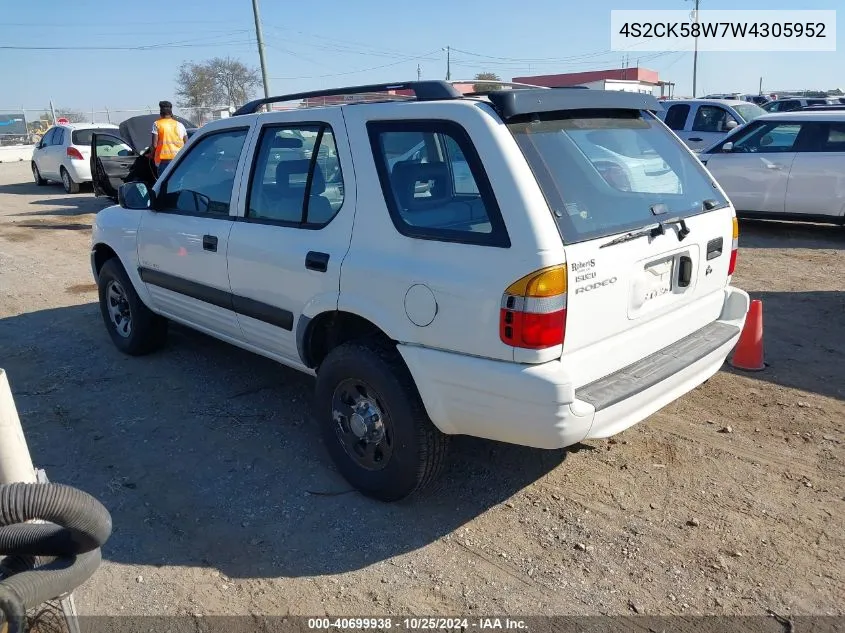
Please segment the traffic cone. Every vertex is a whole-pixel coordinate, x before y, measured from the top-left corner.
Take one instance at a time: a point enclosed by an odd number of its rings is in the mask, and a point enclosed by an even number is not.
[[[763,344],[763,331],[762,300],[752,300],[744,327],[741,333],[732,358],[729,364],[735,368],[746,371],[761,371],[765,369]]]

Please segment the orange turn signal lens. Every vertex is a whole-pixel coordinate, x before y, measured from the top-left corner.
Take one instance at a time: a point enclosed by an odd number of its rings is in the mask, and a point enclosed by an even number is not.
[[[530,274],[511,284],[506,291],[507,295],[526,297],[550,297],[565,293],[567,288],[567,277],[565,264],[545,268]]]
[[[739,230],[738,219],[734,215],[733,220],[733,239],[738,239],[739,234]]]

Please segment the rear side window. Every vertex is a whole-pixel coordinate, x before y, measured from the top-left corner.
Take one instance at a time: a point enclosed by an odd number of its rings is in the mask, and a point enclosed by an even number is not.
[[[385,200],[393,222],[400,234],[415,238],[503,247],[509,247],[510,243],[499,208],[481,161],[465,130],[457,123],[446,121],[399,121],[395,122],[369,122],[368,129],[371,145]]]
[[[60,127],[56,127],[55,131],[51,141],[51,145],[64,145],[65,129]]]
[[[669,107],[664,120],[665,124],[671,129],[677,131],[683,131],[691,107],[687,104],[677,104]]]
[[[649,113],[626,110],[582,110],[563,113],[541,114],[538,119],[512,123],[508,125],[531,168],[559,225],[565,243],[574,243],[651,225],[659,217],[686,217],[704,212],[706,200],[717,207],[727,204],[698,160],[691,156],[683,144]]]
[[[253,170],[247,204],[247,219],[292,226],[319,227],[326,225],[338,212],[344,201],[344,184],[334,135],[331,126],[317,124],[300,126],[267,126],[263,128]]]

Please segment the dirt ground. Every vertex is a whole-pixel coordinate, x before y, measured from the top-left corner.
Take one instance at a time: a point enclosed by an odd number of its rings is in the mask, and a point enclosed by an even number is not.
[[[491,614],[766,614],[843,615],[845,590],[845,286],[845,230],[831,226],[743,222],[736,284],[764,302],[767,371],[744,375],[726,368],[701,387],[639,425],[608,441],[593,441],[569,451],[539,451],[462,437],[453,442],[450,466],[440,488],[415,501],[385,506],[352,492],[332,466],[309,416],[312,379],[199,334],[174,326],[166,350],[145,358],[123,357],[110,342],[100,318],[88,261],[92,215],[107,204],[87,190],[69,197],[57,186],[35,187],[26,164],[0,164],[0,366],[7,370],[34,458],[52,480],[78,486],[99,498],[112,512],[115,527],[100,572],[76,593],[82,614],[486,615]]]

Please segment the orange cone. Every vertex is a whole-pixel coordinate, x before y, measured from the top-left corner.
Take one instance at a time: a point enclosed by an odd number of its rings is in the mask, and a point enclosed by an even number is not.
[[[750,305],[750,309],[730,363],[732,367],[746,371],[761,371],[765,369],[763,345],[763,333],[762,300],[753,300]]]

